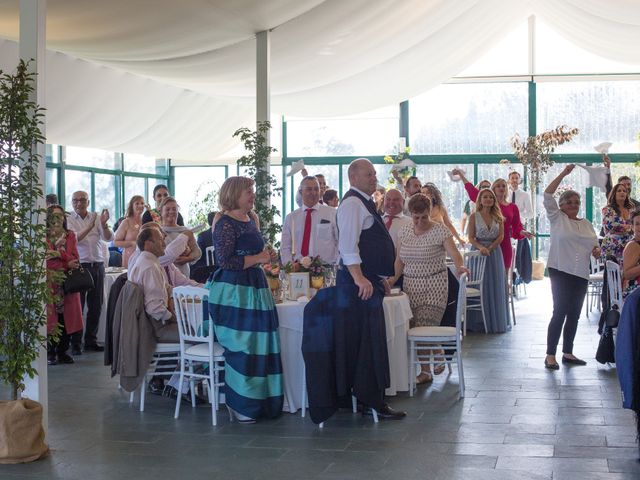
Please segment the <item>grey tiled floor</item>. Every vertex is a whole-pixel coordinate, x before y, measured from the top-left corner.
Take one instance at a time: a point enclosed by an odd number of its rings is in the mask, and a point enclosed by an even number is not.
[[[149,395],[144,413],[140,413],[109,377],[99,354],[84,354],[75,365],[50,367],[50,430],[48,439],[53,453],[46,459],[29,465],[0,466],[0,477],[86,479],[116,478],[333,479],[351,478],[382,479],[496,479],[638,480],[640,473],[632,412],[622,410],[615,370],[600,366],[593,359],[598,340],[596,315],[580,318],[575,354],[589,360],[589,366],[546,371],[542,365],[545,348],[546,327],[551,307],[547,281],[530,284],[527,298],[516,301],[517,324],[510,333],[499,335],[469,334],[463,343],[467,392],[465,400],[457,401],[457,376],[439,376],[429,389],[421,388],[413,399],[404,394],[391,399],[392,406],[408,411],[405,421],[373,423],[370,419],[346,412],[336,415],[322,431],[298,415],[284,414],[280,419],[252,425],[229,424],[226,414],[220,411],[218,428],[211,427],[209,408],[183,406],[180,420],[173,420],[173,400]]]

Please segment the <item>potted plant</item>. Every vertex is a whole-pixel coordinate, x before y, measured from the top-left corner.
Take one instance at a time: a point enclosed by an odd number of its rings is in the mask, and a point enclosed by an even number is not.
[[[246,127],[238,129],[233,135],[242,141],[247,154],[237,160],[237,164],[242,167],[247,167],[247,173],[255,182],[256,194],[255,211],[260,221],[261,231],[269,245],[278,248],[279,244],[276,237],[282,230],[281,225],[275,221],[280,215],[280,210],[270,202],[272,193],[281,194],[282,188],[274,188],[277,184],[276,176],[269,174],[269,163],[270,155],[277,150],[267,144],[266,134],[271,127],[270,122],[258,122],[257,130],[253,131]]]
[[[30,99],[34,88],[34,74],[29,72],[28,65],[22,60],[13,74],[0,71],[0,201],[2,205],[0,212],[0,313],[0,382],[10,387],[11,401],[0,401],[0,463],[17,463],[36,460],[48,452],[42,425],[42,407],[39,403],[20,397],[25,387],[23,380],[26,376],[33,377],[37,373],[33,365],[46,338],[41,332],[46,323],[45,305],[51,300],[46,278],[46,226],[41,222],[46,210],[37,207],[38,201],[44,194],[37,170],[39,162],[44,160],[37,154],[36,145],[46,142],[41,130],[43,111]]]

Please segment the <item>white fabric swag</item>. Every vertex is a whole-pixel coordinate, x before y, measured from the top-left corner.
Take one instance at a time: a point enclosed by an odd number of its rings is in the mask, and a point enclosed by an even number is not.
[[[240,126],[252,126],[255,121],[255,33],[272,29],[271,77],[272,109],[277,114],[308,117],[346,115],[395,104],[430,89],[462,71],[530,15],[537,14],[561,34],[584,49],[616,61],[640,64],[640,2],[629,0],[389,0],[168,0],[140,1],[59,0],[48,2],[46,93],[48,142],[167,157],[186,162],[228,162],[224,154],[239,143],[230,136]],[[0,49],[0,70],[12,71],[17,63],[18,1],[0,0]]]

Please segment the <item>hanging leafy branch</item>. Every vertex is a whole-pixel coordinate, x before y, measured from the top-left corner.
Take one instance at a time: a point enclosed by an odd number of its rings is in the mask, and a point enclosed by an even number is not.
[[[20,61],[15,74],[0,72],[0,200],[2,207],[0,214],[0,356],[0,380],[11,385],[11,397],[16,400],[24,387],[23,380],[27,375],[32,378],[37,372],[32,365],[47,337],[40,334],[40,328],[47,324],[45,306],[51,296],[46,280],[46,227],[41,221],[46,212],[37,206],[38,201],[43,195],[43,189],[38,173],[38,163],[44,160],[37,153],[37,145],[46,142],[41,130],[43,119],[43,109],[30,99],[34,90],[35,74],[29,72],[27,63]]]
[[[276,176],[269,174],[269,162],[271,154],[277,151],[267,144],[266,135],[271,127],[270,122],[258,122],[257,130],[253,131],[246,127],[238,129],[233,135],[242,141],[247,154],[236,161],[239,166],[247,168],[247,174],[255,181],[256,189],[256,195],[255,210],[261,225],[261,230],[267,242],[277,248],[280,244],[276,240],[277,235],[281,232],[282,226],[274,220],[281,215],[278,208],[271,204],[271,198],[274,193],[279,197],[282,192],[282,188],[276,188],[277,183]]]

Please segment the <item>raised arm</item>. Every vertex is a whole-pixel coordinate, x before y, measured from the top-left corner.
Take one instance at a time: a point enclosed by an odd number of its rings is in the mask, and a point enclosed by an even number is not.
[[[563,170],[545,189],[544,193],[553,195],[556,191],[563,179],[571,173],[576,166],[573,164],[567,164]]]

